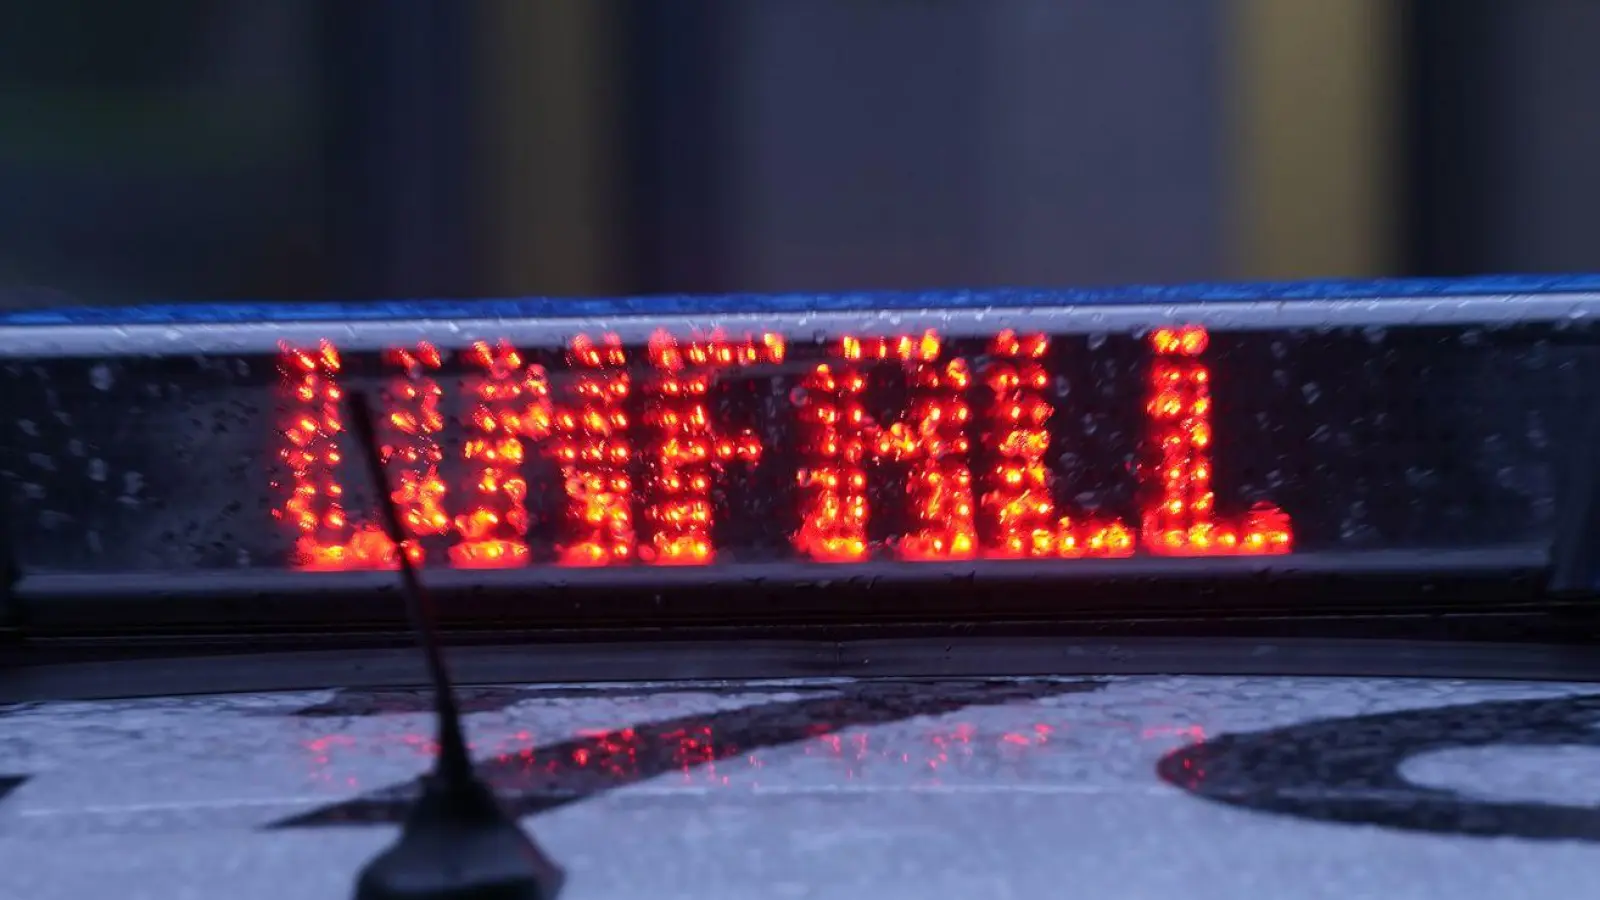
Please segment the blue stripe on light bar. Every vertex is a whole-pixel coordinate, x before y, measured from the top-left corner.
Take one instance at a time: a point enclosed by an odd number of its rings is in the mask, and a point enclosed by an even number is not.
[[[629,298],[532,298],[489,300],[415,300],[363,302],[262,302],[54,308],[0,313],[0,327],[33,326],[111,326],[295,322],[478,319],[557,319],[626,316],[697,316],[740,313],[848,312],[865,310],[1011,308],[1211,302],[1393,299],[1600,293],[1600,275],[1492,276],[1457,279],[1326,280],[1271,283],[1206,283],[1182,285],[1063,289],[1005,289],[807,294],[633,297]]]

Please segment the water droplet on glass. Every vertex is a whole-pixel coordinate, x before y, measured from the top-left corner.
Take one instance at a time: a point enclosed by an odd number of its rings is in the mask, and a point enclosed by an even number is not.
[[[97,458],[92,458],[87,465],[87,474],[90,479],[97,482],[102,482],[106,480],[108,473],[108,468],[104,460]]]
[[[1103,333],[1093,333],[1087,336],[1087,343],[1088,349],[1092,351],[1098,350],[1106,344],[1107,335]]]
[[[17,423],[20,430],[25,434],[32,437],[39,437],[39,432],[37,426],[32,420],[26,419],[20,419]]]
[[[1369,326],[1361,330],[1363,335],[1369,343],[1376,344],[1383,342],[1387,335],[1387,329],[1377,326]]]
[[[1342,541],[1349,543],[1369,543],[1376,535],[1375,529],[1371,525],[1349,518],[1344,518],[1340,524],[1340,537]]]
[[[1409,466],[1404,473],[1404,478],[1407,485],[1413,488],[1423,488],[1431,486],[1435,481],[1435,474],[1433,470],[1417,466]]]
[[[1556,507],[1556,502],[1553,496],[1546,494],[1542,494],[1532,498],[1531,502],[1533,518],[1538,523],[1548,522],[1554,519]]]
[[[114,375],[108,365],[101,363],[92,367],[90,371],[90,381],[93,387],[102,391],[107,391],[111,389],[114,383]]]
[[[1524,367],[1531,370],[1542,369],[1549,365],[1551,345],[1548,341],[1541,340],[1533,343],[1522,357]]]
[[[1547,449],[1549,445],[1549,436],[1544,424],[1541,414],[1537,411],[1530,411],[1527,416],[1527,434],[1529,445],[1535,449],[1542,450]]]
[[[1314,382],[1308,382],[1302,385],[1301,392],[1307,403],[1316,403],[1320,398],[1321,394],[1320,387]]]

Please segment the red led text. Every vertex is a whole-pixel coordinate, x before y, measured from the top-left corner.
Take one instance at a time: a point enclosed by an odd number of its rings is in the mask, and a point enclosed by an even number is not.
[[[1294,541],[1288,515],[1265,503],[1234,517],[1218,514],[1212,485],[1214,444],[1207,332],[1191,326],[1159,329],[1149,336],[1150,363],[1144,397],[1145,445],[1137,528],[1116,519],[1074,516],[1060,509],[1050,463],[1054,415],[1048,335],[1003,332],[991,339],[976,368],[933,333],[889,338],[843,337],[830,346],[827,360],[802,366],[793,399],[796,501],[790,541],[801,558],[847,564],[875,556],[869,530],[875,511],[905,523],[883,549],[906,561],[1123,557],[1136,552],[1176,556],[1288,553]],[[544,520],[557,530],[552,562],[561,566],[704,565],[718,561],[715,486],[735,467],[767,466],[768,450],[755,430],[723,422],[716,388],[723,374],[742,369],[781,375],[789,351],[777,334],[678,338],[661,330],[635,360],[615,336],[575,338],[565,354],[569,382],[557,391],[548,372],[506,342],[475,344],[459,352],[460,396],[452,399],[441,383],[447,357],[429,343],[389,350],[383,357],[385,412],[380,447],[407,533],[406,553],[425,563],[424,540],[440,542],[447,564],[461,569],[539,565],[528,536],[541,511],[530,508],[530,464],[553,466],[564,502]],[[285,498],[274,514],[294,530],[294,564],[312,570],[392,567],[396,550],[375,525],[348,519],[341,482],[342,376],[339,351],[326,342],[314,347],[283,346]],[[885,366],[901,380],[906,400],[894,414],[876,417],[867,410],[868,377],[887,377]],[[441,439],[459,427],[459,460],[447,462]],[[873,510],[871,497],[892,498],[892,510]],[[877,484],[891,472],[897,486]]]

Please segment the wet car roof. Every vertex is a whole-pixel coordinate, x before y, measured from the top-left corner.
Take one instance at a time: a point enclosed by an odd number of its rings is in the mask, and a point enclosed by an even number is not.
[[[682,897],[1482,897],[1575,895],[1600,863],[1599,691],[1594,684],[1326,678],[1120,677],[1114,678],[885,681],[825,680],[638,685],[493,686],[462,691],[475,758],[544,847],[569,871],[567,898]],[[357,866],[394,837],[394,823],[430,758],[432,729],[426,692],[362,689],[10,705],[0,718],[0,897],[77,898],[115,890],[120,896],[348,897]]]

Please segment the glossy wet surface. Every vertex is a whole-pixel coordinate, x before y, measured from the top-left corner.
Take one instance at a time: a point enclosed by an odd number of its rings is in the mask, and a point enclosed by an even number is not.
[[[464,697],[478,765],[570,876],[566,897],[1453,897],[1576,896],[1599,870],[1600,686],[1379,680],[1142,677],[1099,680],[791,683],[478,689]],[[414,692],[319,692],[16,706],[0,713],[0,897],[347,897],[357,866],[387,842],[432,748],[426,695]]]

